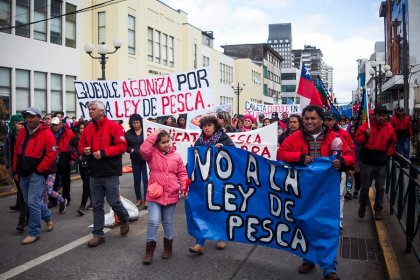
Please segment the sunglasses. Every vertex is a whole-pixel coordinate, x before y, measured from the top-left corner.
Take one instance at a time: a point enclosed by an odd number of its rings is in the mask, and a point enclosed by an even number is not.
[[[218,119],[224,119],[223,116],[217,116]]]

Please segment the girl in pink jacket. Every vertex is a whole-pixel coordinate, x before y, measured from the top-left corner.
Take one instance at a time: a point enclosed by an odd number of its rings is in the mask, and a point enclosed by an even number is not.
[[[161,257],[166,260],[172,256],[173,228],[173,216],[176,204],[180,197],[186,196],[187,171],[181,157],[170,144],[170,137],[167,131],[160,129],[149,135],[140,148],[140,154],[146,161],[150,170],[149,187],[155,183],[163,186],[163,191],[161,195],[156,197],[151,193],[152,189],[148,190],[146,197],[148,204],[148,222],[147,233],[146,254],[143,260],[143,264],[151,264],[153,260],[153,255],[156,245],[158,227],[161,220],[164,231],[164,250]]]

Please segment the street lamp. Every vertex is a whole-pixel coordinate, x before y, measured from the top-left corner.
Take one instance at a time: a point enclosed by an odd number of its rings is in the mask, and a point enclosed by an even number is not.
[[[99,56],[97,57],[93,56],[92,53],[94,49],[94,45],[91,43],[86,43],[84,47],[85,51],[88,55],[94,59],[99,59],[100,61],[101,66],[102,70],[102,76],[101,80],[106,80],[105,75],[105,68],[106,60],[108,59],[107,54],[112,54],[118,51],[122,44],[122,41],[118,39],[114,39],[113,41],[113,45],[115,49],[114,51],[110,52],[108,52],[108,48],[103,41],[98,47],[98,52]]]
[[[378,83],[379,85],[379,95],[382,95],[382,83],[388,78],[393,77],[393,73],[389,70],[391,69],[389,65],[385,64],[378,63],[377,61],[371,61],[371,67],[373,67],[369,70],[369,74],[374,78],[375,82],[375,107],[377,106],[378,100],[377,102],[378,92]]]
[[[232,89],[233,89],[235,94],[238,96],[237,101],[237,113],[239,116],[239,96],[241,92],[244,88],[246,84],[245,83],[245,82],[240,83],[239,81],[236,86],[233,82],[231,85]]]

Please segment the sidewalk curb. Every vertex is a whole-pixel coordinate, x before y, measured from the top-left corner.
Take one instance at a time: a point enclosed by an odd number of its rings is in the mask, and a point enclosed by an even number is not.
[[[393,280],[401,280],[401,275],[400,268],[395,254],[385,225],[383,219],[382,221],[378,221],[373,218],[375,223],[375,227],[377,234],[380,248],[382,252],[384,262],[388,277],[388,279]],[[371,212],[373,217],[374,211],[373,207],[375,199],[375,191],[370,187],[369,195]]]

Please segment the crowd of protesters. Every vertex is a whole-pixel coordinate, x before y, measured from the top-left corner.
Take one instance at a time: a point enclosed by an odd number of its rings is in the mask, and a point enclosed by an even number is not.
[[[83,192],[77,213],[82,216],[86,210],[93,209],[94,226],[92,239],[87,242],[90,247],[95,247],[105,242],[104,231],[104,196],[118,216],[121,224],[120,232],[123,237],[129,232],[128,212],[119,198],[119,177],[122,173],[122,154],[128,152],[131,161],[136,199],[135,206],[147,208],[150,200],[154,210],[149,212],[149,225],[144,264],[152,263],[153,252],[156,245],[156,230],[161,218],[165,228],[164,258],[172,257],[172,215],[179,196],[173,191],[174,200],[169,205],[150,197],[148,192],[149,180],[147,164],[151,164],[150,152],[155,153],[159,163],[152,168],[152,172],[166,172],[162,164],[170,151],[168,147],[169,135],[158,131],[148,138],[143,129],[143,117],[134,113],[129,120],[129,128],[125,133],[122,126],[106,118],[104,105],[99,101],[91,101],[88,106],[90,120],[68,118],[63,112],[47,113],[42,118],[42,113],[37,107],[30,107],[22,113],[11,116],[8,126],[8,135],[5,146],[6,165],[14,179],[18,191],[16,203],[9,208],[19,212],[17,231],[22,232],[28,226],[28,234],[20,243],[29,244],[39,240],[42,219],[46,222],[48,232],[54,229],[53,213],[48,209],[59,205],[59,213],[64,213],[72,200],[70,174],[76,163],[83,182]],[[331,163],[340,173],[340,227],[343,231],[343,206],[345,200],[359,199],[358,217],[362,219],[366,214],[365,209],[368,202],[368,191],[374,180],[375,190],[374,219],[383,220],[382,210],[386,164],[396,151],[407,158],[410,154],[410,142],[417,130],[412,127],[411,119],[402,108],[396,108],[394,116],[390,117],[386,107],[378,105],[371,113],[368,121],[361,119],[361,115],[349,119],[324,110],[320,107],[311,105],[304,108],[301,115],[293,114],[273,112],[270,119],[260,113],[257,118],[250,114],[232,116],[227,112],[218,112],[213,116],[205,116],[198,120],[202,132],[196,145],[234,145],[226,133],[251,131],[274,123],[278,124],[278,144],[277,159],[289,163],[308,165],[317,157],[333,155],[339,141],[339,153]],[[187,116],[179,114],[178,118],[167,116],[152,120],[170,127],[186,129]],[[339,279],[336,272],[337,262],[321,265],[325,279]],[[306,259],[297,270],[301,273],[307,273],[314,269],[315,264]],[[200,255],[204,253],[204,240],[197,239],[195,245],[189,251]],[[216,246],[222,250],[227,245],[220,239]]]

